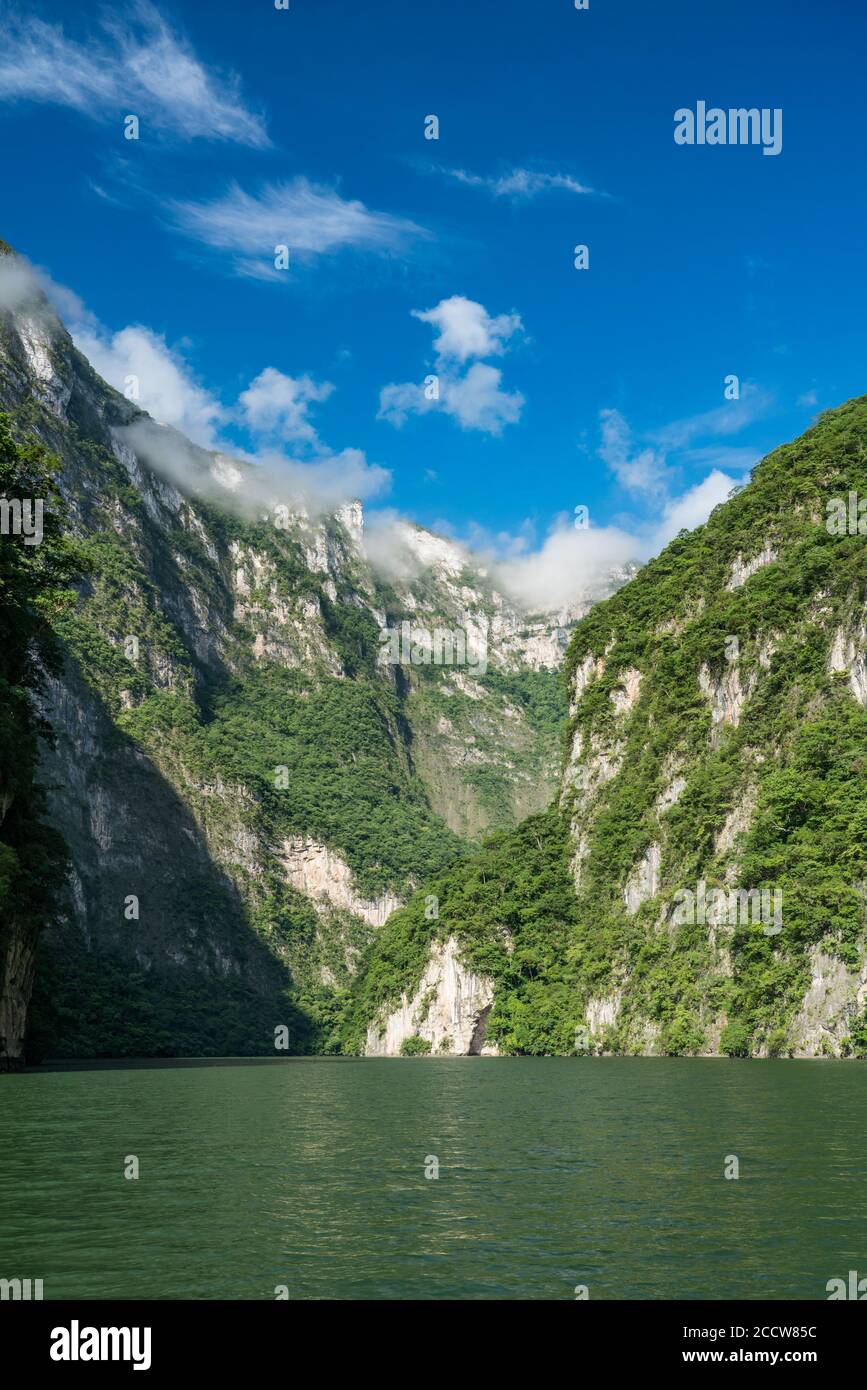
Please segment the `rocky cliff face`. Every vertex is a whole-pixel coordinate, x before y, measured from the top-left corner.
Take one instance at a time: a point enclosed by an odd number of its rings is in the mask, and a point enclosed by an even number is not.
[[[57,736],[42,765],[52,818],[68,842],[73,869],[57,925],[43,940],[31,1036],[31,1052],[61,1055],[147,1051],[268,1051],[275,1027],[288,1021],[295,1049],[328,1047],[341,996],[371,935],[427,874],[466,852],[474,840],[545,804],[556,785],[562,695],[555,670],[585,598],[566,614],[522,615],[460,545],[407,524],[399,540],[410,562],[387,581],[368,562],[360,503],[318,517],[280,496],[266,498],[251,469],[197,448],[147,417],[97,377],[43,299],[35,294],[0,317],[0,404],[19,439],[34,435],[60,458],[60,484],[89,568],[75,607],[59,625],[67,656],[64,671],[46,690],[43,712]],[[439,629],[466,635],[466,660],[440,664],[401,651],[397,662],[383,662],[382,629],[409,630],[410,644]],[[168,481],[161,461],[182,458],[189,489]]]
[[[557,805],[479,857],[428,884],[440,907],[437,921],[426,924],[410,908],[398,914],[374,949],[357,989],[359,1018],[375,1017],[367,1042],[411,1027],[420,971],[429,990],[447,937],[468,970],[484,971],[493,992],[486,1037],[502,1051],[828,1056],[867,1056],[867,397],[830,411],[800,439],[775,451],[756,468],[752,482],[693,533],[682,535],[619,592],[585,616],[573,633],[567,665],[570,689],[568,749]]]
[[[561,798],[571,824],[571,864],[581,914],[616,921],[618,897],[634,925],[617,933],[608,955],[607,1008],[588,1000],[583,1020],[594,1048],[841,1056],[861,1049],[866,987],[867,898],[864,885],[865,786],[860,771],[867,741],[864,682],[867,536],[829,526],[837,498],[866,492],[867,405],[862,399],[827,414],[812,431],[762,462],[748,488],[715,513],[702,531],[678,541],[618,596],[596,611],[577,630],[570,659],[574,735]]]
[[[420,1044],[416,1051],[450,1055],[496,1055],[496,1048],[486,1044],[486,1022],[493,1000],[493,981],[468,970],[461,959],[457,940],[452,935],[443,942],[434,942],[426,968],[412,998],[402,997],[399,1006],[379,1022],[368,1028],[364,1053],[371,1056],[395,1056],[411,1049],[412,1043]]]

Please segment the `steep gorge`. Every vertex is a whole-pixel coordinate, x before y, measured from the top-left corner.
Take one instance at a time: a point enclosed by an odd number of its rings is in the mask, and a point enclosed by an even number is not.
[[[369,564],[359,503],[320,517],[290,503],[277,525],[244,467],[159,427],[94,373],[39,295],[0,317],[0,405],[20,446],[34,439],[58,459],[57,481],[83,570],[72,604],[52,621],[61,659],[47,665],[37,707],[55,737],[41,746],[46,845],[59,830],[71,864],[47,885],[27,1041],[20,1035],[34,964],[5,920],[0,937],[10,1035],[0,1040],[7,1065],[49,1056],[261,1054],[287,1050],[392,1053],[625,1053],[851,1056],[867,1054],[867,516],[867,400],[849,401],[761,462],[746,487],[640,571],[621,572],[561,613],[524,614],[460,545],[401,522],[401,544],[412,563],[388,581]],[[408,624],[484,635],[488,668],[380,663],[380,632]],[[190,488],[167,482],[158,464],[162,448],[183,452]],[[567,693],[556,670],[566,653]]]
[[[49,818],[69,847],[70,873],[54,883],[39,955],[26,1051],[29,1056],[268,1053],[281,1026],[293,1052],[340,1047],[342,1013],[355,967],[388,914],[428,875],[469,852],[481,837],[546,804],[556,787],[565,701],[557,672],[572,624],[597,595],[580,595],[567,613],[528,615],[517,609],[463,547],[404,522],[399,540],[410,561],[398,578],[384,579],[367,561],[362,506],[349,502],[330,515],[309,514],[288,496],[262,501],[262,486],[249,466],[196,447],[147,416],[95,375],[42,295],[34,288],[0,316],[0,405],[20,446],[33,439],[59,461],[58,482],[83,568],[73,604],[54,623],[63,659],[46,677],[37,701],[55,739],[43,745],[41,770]],[[472,667],[380,663],[380,632],[403,623],[483,634],[488,662]],[[183,457],[190,488],[168,481],[159,463],[164,452]],[[25,1055],[19,1028],[2,1046],[13,1063]],[[0,954],[11,971],[12,946],[0,939]]]

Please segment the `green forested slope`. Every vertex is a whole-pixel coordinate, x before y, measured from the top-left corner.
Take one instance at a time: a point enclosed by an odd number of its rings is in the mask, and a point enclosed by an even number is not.
[[[625,587],[582,620],[572,638],[566,674],[574,699],[559,808],[494,841],[480,854],[424,887],[441,901],[438,920],[425,920],[423,895],[395,918],[371,949],[347,1027],[347,1046],[359,1046],[365,1025],[389,1010],[422,976],[430,936],[457,936],[467,965],[487,972],[497,987],[487,1034],[503,1051],[566,1052],[586,1046],[613,1051],[858,1054],[865,1050],[867,891],[867,630],[867,506],[856,534],[834,532],[835,499],[867,498],[867,398],[826,413],[802,438],[773,452],[756,468],[752,482],[690,534],[682,534]],[[781,893],[782,931],[767,933],[763,922],[688,920],[682,889],[698,896],[700,883],[727,895],[732,888]]]

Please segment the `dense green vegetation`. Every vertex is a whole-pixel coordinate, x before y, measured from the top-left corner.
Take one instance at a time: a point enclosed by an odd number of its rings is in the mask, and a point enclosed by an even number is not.
[[[356,1046],[364,1025],[418,985],[431,935],[455,932],[466,963],[494,977],[497,997],[487,1034],[504,1051],[569,1052],[591,999],[617,998],[617,1019],[592,1040],[594,1046],[617,1051],[785,1053],[817,950],[854,974],[863,966],[867,928],[867,714],[849,689],[847,676],[829,671],[829,651],[835,632],[857,633],[867,599],[867,538],[862,534],[831,534],[825,524],[829,498],[867,495],[867,399],[828,412],[805,436],[765,458],[748,486],[715,511],[705,526],[678,538],[615,596],[594,608],[575,630],[566,667],[570,680],[588,658],[603,668],[579,701],[568,739],[580,738],[583,758],[609,757],[616,773],[594,790],[568,780],[563,812],[533,819],[431,885],[390,922],[373,949],[357,984],[347,1037]],[[754,921],[725,924],[717,934],[703,920],[678,920],[676,894],[701,880],[710,889],[768,890],[782,893],[783,930],[771,935]],[[740,722],[712,726],[710,704],[698,681],[703,667],[709,682],[734,678],[748,702]],[[655,894],[628,913],[623,888],[652,844],[661,849],[662,879]],[[773,557],[738,587],[728,583],[735,562],[756,556],[768,544]],[[754,810],[733,846],[718,839],[729,814],[750,803]],[[638,703],[624,716],[614,701],[630,671],[640,673]],[[566,818],[584,841],[577,898],[568,866],[577,841],[566,833]],[[867,1036],[862,1018],[841,1042],[841,1051],[863,1055]],[[675,803],[661,814],[658,801],[676,772],[686,783]],[[440,922],[424,920],[423,893],[441,894]]]
[[[184,525],[184,512],[168,536],[139,528],[134,519],[120,531],[93,529],[84,544],[90,580],[78,608],[64,617],[58,629],[120,729],[170,769],[169,758],[199,776],[232,781],[252,791],[270,836],[307,833],[336,848],[351,865],[362,892],[376,893],[429,873],[465,850],[463,844],[432,814],[426,792],[404,754],[401,700],[376,666],[379,631],[369,612],[344,596],[332,601],[303,563],[296,539],[265,524],[249,525],[205,510],[209,525],[224,544],[243,542],[272,563],[277,596],[296,608],[313,599],[321,609],[324,632],[340,657],[345,674],[337,678],[321,667],[290,669],[281,664],[251,661],[242,626],[232,638],[235,672],[200,668],[182,630],[166,616],[166,594],[178,586],[178,552],[185,558],[187,584],[192,576],[206,590],[216,590],[215,577],[224,578],[232,563],[225,554],[216,563]],[[138,638],[139,658],[127,657],[123,643],[129,633]],[[95,450],[91,452],[101,483],[112,470]],[[267,613],[272,599],[266,592],[250,595]],[[276,788],[276,768],[287,768],[287,786]]]
[[[524,713],[531,728],[538,734],[555,741],[561,733],[568,711],[568,697],[563,671],[521,669],[510,673],[491,667],[480,679],[482,686],[507,699]]]
[[[497,834],[473,857],[430,879],[406,907],[393,915],[376,939],[355,986],[344,1029],[344,1045],[349,1051],[360,1050],[367,1024],[385,1008],[396,1005],[402,993],[416,990],[427,963],[432,941],[457,935],[467,966],[495,980],[495,1004],[488,1022],[487,1037],[506,1052],[553,1053],[573,1051],[575,1030],[583,1017],[579,987],[584,969],[573,948],[578,922],[574,890],[568,871],[567,825],[556,808],[527,819],[516,831]],[[430,920],[424,911],[431,894],[438,899],[438,918]]]
[[[442,669],[421,667],[414,669],[405,708],[414,726],[426,729],[424,767],[427,780],[441,784],[440,800],[446,803],[468,785],[475,794],[478,811],[462,828],[465,838],[478,844],[495,829],[510,827],[548,803],[556,790],[568,705],[562,671],[523,669],[509,672],[494,667],[475,679],[488,698],[483,705],[473,694],[444,686]],[[454,745],[463,744],[472,750],[473,761],[455,767]],[[450,733],[444,736],[436,732],[443,720]]]
[[[255,789],[271,836],[302,830],[324,843],[344,849],[360,890],[372,895],[387,887],[400,889],[408,878],[420,879],[466,850],[462,843],[432,815],[423,789],[402,757],[396,727],[400,714],[395,694],[385,682],[377,679],[322,677],[315,686],[301,673],[263,664],[215,698],[212,717],[197,741],[202,763]],[[275,769],[287,768],[286,787],[275,786]]]
[[[237,982],[217,980],[195,970],[147,971],[130,963],[128,953],[98,947],[82,952],[78,943],[62,940],[41,957],[26,1047],[30,1062],[51,1058],[129,1057],[262,1056],[272,1051],[275,1026],[287,1027],[290,1052],[301,1055],[320,1050],[317,1023],[292,990],[268,997]]]
[[[867,496],[867,403],[861,400],[829,413],[801,439],[774,452],[756,469],[753,483],[715,512],[705,527],[679,539],[622,591],[590,614],[575,633],[569,667],[608,651],[606,670],[580,702],[574,725],[584,738],[616,737],[610,693],[628,667],[643,672],[642,695],[628,730],[620,773],[596,807],[579,904],[582,915],[592,910],[609,936],[610,981],[628,977],[623,1008],[609,1046],[635,1046],[649,1020],[664,1051],[700,1051],[713,1018],[725,1019],[720,1047],[736,1055],[762,1048],[779,1051],[810,978],[810,948],[820,946],[854,969],[863,957],[867,842],[867,718],[842,677],[828,673],[828,652],[835,629],[856,630],[867,590],[867,549],[863,535],[831,535],[825,525],[827,500],[853,490]],[[716,969],[706,925],[684,923],[661,933],[654,926],[678,889],[705,878],[709,888],[727,885],[725,859],[715,854],[715,835],[750,788],[757,802],[750,826],[733,865],[736,886],[782,892],[785,930],[776,937],[739,925],[730,942],[731,976]],[[686,770],[687,789],[664,818],[664,882],[660,893],[626,924],[620,891],[631,868],[659,833],[653,807],[665,781],[663,768],[674,753]],[[695,677],[703,664],[714,678],[724,675],[732,637],[739,641],[738,673],[744,689],[755,683],[744,719],[711,738],[709,708]],[[734,591],[726,585],[737,556],[754,556],[768,542],[777,557]]]

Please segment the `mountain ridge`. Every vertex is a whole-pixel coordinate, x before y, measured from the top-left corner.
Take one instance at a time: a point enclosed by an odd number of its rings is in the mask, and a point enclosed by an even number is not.
[[[363,550],[363,510],[354,502],[317,517],[296,505],[271,508],[255,469],[190,444],[101,381],[22,269],[14,304],[0,315],[0,400],[18,441],[34,438],[60,461],[58,480],[85,566],[75,603],[57,622],[66,667],[48,678],[40,701],[56,742],[42,754],[50,815],[72,851],[69,894],[42,940],[28,1055],[268,1051],[276,1025],[290,1021],[291,1047],[301,1051],[334,1046],[334,1026],[355,962],[384,916],[431,870],[462,854],[492,827],[513,823],[549,798],[556,782],[565,699],[551,662],[563,651],[574,614],[523,615],[457,543],[403,523],[402,545],[418,552],[408,572],[385,580],[372,569]],[[404,624],[485,635],[486,669],[379,663],[383,627]],[[192,481],[186,492],[150,465],[154,448],[181,450]]]

